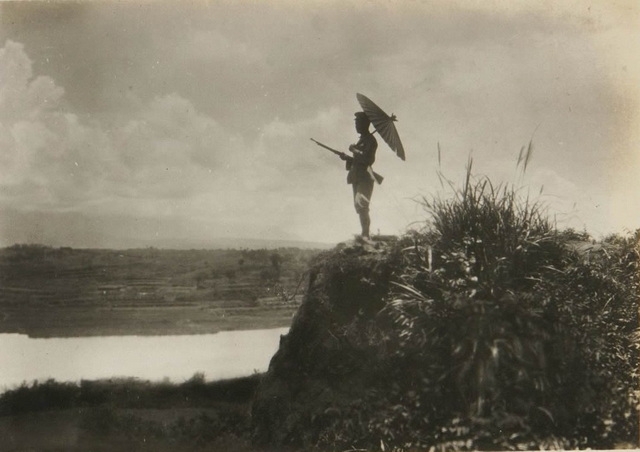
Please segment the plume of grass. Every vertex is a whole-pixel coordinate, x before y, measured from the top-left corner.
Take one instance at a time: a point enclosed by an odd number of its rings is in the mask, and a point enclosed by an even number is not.
[[[474,178],[472,174],[473,159],[469,158],[464,182],[461,188],[455,189],[453,198],[422,198],[421,203],[431,217],[428,234],[435,242],[436,258],[444,253],[462,253],[467,258],[473,274],[487,294],[509,289],[525,282],[524,278],[535,277],[535,270],[542,259],[548,259],[553,247],[554,227],[546,216],[544,204],[521,195],[520,191],[508,184],[495,185],[486,177]]]
[[[633,442],[637,436],[637,375],[632,365],[639,352],[629,344],[637,341],[638,321],[633,289],[637,297],[638,273],[631,284],[622,282],[638,267],[637,252],[615,253],[604,250],[598,258],[585,261],[566,246],[576,235],[558,231],[547,217],[545,206],[511,184],[494,184],[490,179],[472,175],[473,159],[469,158],[463,184],[449,197],[421,198],[421,203],[430,216],[424,230],[405,237],[402,250],[406,264],[399,273],[385,310],[396,326],[397,353],[414,361],[422,386],[415,397],[420,402],[422,421],[433,427],[422,429],[422,438],[437,449],[478,449],[612,447],[614,437]],[[518,165],[524,174],[531,160],[533,147],[531,142],[519,152]],[[604,388],[603,381],[610,381],[612,389]],[[441,183],[446,178],[439,172]]]

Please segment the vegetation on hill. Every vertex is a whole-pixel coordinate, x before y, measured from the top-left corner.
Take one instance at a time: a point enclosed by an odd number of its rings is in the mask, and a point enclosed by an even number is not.
[[[313,264],[308,294],[260,386],[253,409],[254,436],[258,443],[330,450],[405,450],[416,448],[443,450],[493,450],[555,448],[610,448],[638,444],[638,282],[639,232],[625,236],[615,235],[597,243],[574,231],[558,231],[546,217],[540,204],[521,197],[512,186],[493,186],[489,180],[471,178],[470,169],[464,185],[451,199],[434,198],[422,200],[432,219],[422,231],[414,231],[396,241],[379,242],[374,252],[356,244],[322,254]]]

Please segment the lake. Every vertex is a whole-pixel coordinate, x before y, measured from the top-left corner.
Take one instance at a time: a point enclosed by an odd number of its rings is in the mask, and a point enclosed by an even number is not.
[[[249,375],[257,371],[266,371],[271,358],[278,348],[280,336],[288,333],[288,328],[220,332],[215,334],[163,336],[111,336],[34,339],[22,334],[0,334],[0,392],[13,388],[25,381],[29,383],[35,379],[42,381],[51,378],[60,381],[92,380],[115,377],[134,377],[146,380],[157,381],[165,379],[178,383],[184,382],[197,372],[203,372],[208,381]]]

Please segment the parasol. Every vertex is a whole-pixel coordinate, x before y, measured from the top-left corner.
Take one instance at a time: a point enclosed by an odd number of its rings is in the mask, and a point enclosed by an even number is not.
[[[388,115],[372,101],[364,95],[357,93],[356,95],[358,102],[378,133],[394,152],[404,161],[405,157],[404,149],[398,133],[394,124],[397,120],[395,115]]]

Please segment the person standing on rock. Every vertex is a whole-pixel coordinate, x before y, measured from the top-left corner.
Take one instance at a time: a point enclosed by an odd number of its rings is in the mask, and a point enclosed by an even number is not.
[[[381,184],[384,178],[372,170],[372,166],[375,161],[376,151],[378,146],[377,141],[373,134],[377,132],[384,141],[400,159],[405,160],[404,148],[394,124],[397,120],[396,116],[387,114],[371,100],[358,92],[356,96],[363,111],[355,112],[355,127],[360,136],[358,142],[349,147],[352,156],[332,148],[312,138],[311,139],[316,144],[337,155],[346,162],[346,168],[348,172],[347,183],[352,185],[354,206],[359,218],[361,226],[361,238],[365,241],[370,241],[370,221],[369,210],[374,182]],[[373,133],[369,132],[369,125],[374,125],[375,130]]]
[[[359,218],[361,226],[361,235],[363,239],[370,239],[370,219],[369,210],[375,179],[372,166],[375,161],[375,156],[378,144],[373,134],[369,132],[370,120],[364,112],[355,112],[355,129],[360,135],[358,142],[349,146],[349,151],[353,154],[353,158],[342,157],[346,162],[346,168],[348,172],[347,179],[347,183],[352,185],[354,206]]]

